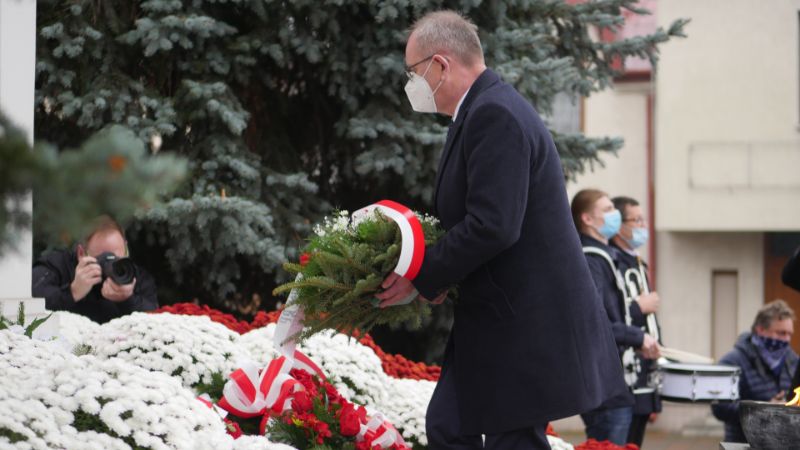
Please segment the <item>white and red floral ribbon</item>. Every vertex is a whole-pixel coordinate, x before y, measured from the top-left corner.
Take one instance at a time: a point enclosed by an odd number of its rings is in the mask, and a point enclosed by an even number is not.
[[[418,274],[424,258],[425,250],[425,240],[422,227],[414,212],[402,204],[389,200],[381,200],[381,201],[360,209],[352,214],[352,219],[357,222],[361,220],[377,209],[387,217],[397,223],[401,233],[401,251],[394,272],[410,280],[414,279]]]
[[[299,292],[293,288],[277,323],[273,340],[275,348],[281,356],[271,361],[266,369],[259,370],[255,363],[247,361],[229,376],[230,380],[225,385],[219,407],[237,416],[246,418],[264,415],[261,425],[262,435],[270,413],[279,414],[292,408],[292,394],[303,389],[303,385],[289,374],[291,368],[300,369],[324,379],[324,373],[308,356],[297,350],[294,337],[303,330],[304,310],[295,302]],[[424,234],[420,222],[410,209],[394,201],[384,200],[353,213],[353,220],[358,220],[376,209],[397,223],[400,229],[402,240],[400,257],[394,272],[410,280],[416,277],[421,266],[425,250]],[[357,437],[358,441],[370,440],[373,446],[388,448],[395,444],[405,445],[402,436],[385,418],[381,413],[376,413],[363,424]],[[199,399],[211,407],[217,408],[209,399]],[[296,282],[302,279],[302,274],[297,274]]]
[[[219,415],[223,419],[227,418],[228,412],[213,402],[211,398],[206,392],[196,398]]]
[[[220,407],[240,417],[254,417],[264,415],[268,412],[281,413],[291,408],[291,394],[302,389],[302,385],[289,374],[294,361],[280,357],[271,361],[266,369],[259,371],[258,367],[250,361],[243,362],[238,369],[229,375],[230,380],[224,385],[223,396],[219,403]]]
[[[401,435],[382,414],[378,412],[373,415],[369,419],[366,424],[361,424],[361,428],[356,440],[360,442],[366,439],[370,440],[372,446],[377,446],[380,448],[388,448],[396,444],[405,446],[406,444]]]

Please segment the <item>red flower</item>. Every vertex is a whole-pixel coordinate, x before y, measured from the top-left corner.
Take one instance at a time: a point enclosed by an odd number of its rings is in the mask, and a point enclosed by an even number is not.
[[[306,412],[311,410],[313,406],[312,400],[309,395],[306,391],[300,391],[293,394],[292,405],[292,409],[298,412]]]
[[[347,403],[342,408],[339,419],[340,425],[340,430],[342,435],[348,437],[355,436],[360,432],[361,421],[358,413],[351,404]]]
[[[311,258],[309,253],[304,253],[300,255],[299,262],[301,266],[305,266],[309,262]]]
[[[234,439],[238,439],[243,434],[241,429],[238,423],[228,419],[224,419],[225,424],[227,433],[231,435]]]

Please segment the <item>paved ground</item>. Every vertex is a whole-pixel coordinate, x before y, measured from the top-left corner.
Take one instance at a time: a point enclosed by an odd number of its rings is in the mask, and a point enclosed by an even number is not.
[[[719,450],[720,438],[716,437],[702,436],[698,437],[688,436],[684,436],[674,433],[667,433],[660,431],[648,431],[641,450]],[[569,432],[564,433],[559,433],[562,438],[573,444],[577,444],[585,441],[585,437],[584,433]]]

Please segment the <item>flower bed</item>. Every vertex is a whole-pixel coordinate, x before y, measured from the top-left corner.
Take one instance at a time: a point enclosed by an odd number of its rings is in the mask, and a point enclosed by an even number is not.
[[[294,369],[290,372],[300,385],[291,396],[292,407],[265,411],[263,418],[256,414],[254,426],[247,427],[246,420],[229,414],[223,421],[213,404],[196,400],[199,394],[210,393],[213,401],[221,400],[225,378],[245,360],[252,360],[262,367],[279,357],[273,346],[277,313],[260,313],[252,323],[238,321],[210,308],[177,305],[170,309],[187,314],[133,314],[99,326],[71,313],[57,312],[62,329],[60,339],[46,342],[31,339],[8,330],[0,331],[0,406],[6,413],[0,417],[0,448],[41,449],[49,448],[148,449],[279,449],[306,448],[320,440],[333,448],[363,449],[394,432],[393,423],[409,447],[426,449],[425,412],[436,382],[420,378],[439,376],[424,365],[403,361],[418,369],[402,379],[403,371],[385,372],[388,356],[366,336],[356,339],[329,330],[309,338],[298,348],[318,365],[325,378],[313,378]],[[557,437],[549,436],[552,448],[560,450],[574,448]],[[582,449],[616,448],[590,442]],[[399,440],[382,448],[405,448]],[[268,433],[259,436],[260,424]],[[295,445],[278,444],[275,440]]]

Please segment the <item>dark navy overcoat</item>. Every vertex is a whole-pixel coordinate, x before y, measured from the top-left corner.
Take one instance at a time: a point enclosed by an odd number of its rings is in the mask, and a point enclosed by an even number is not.
[[[423,266],[413,285],[427,298],[434,298],[437,293],[456,283],[460,288],[451,338],[461,426],[465,434],[505,432],[588,411],[626,390],[620,361],[607,317],[597,294],[570,215],[563,170],[551,136],[533,107],[511,86],[501,81],[497,74],[488,69],[473,83],[450,129],[438,170],[434,203],[437,215],[447,232],[439,242],[427,248]]]

